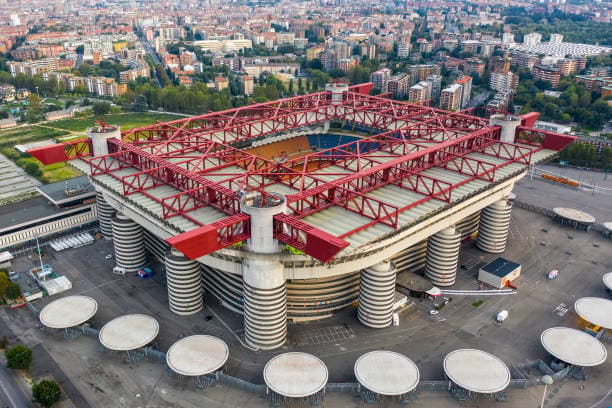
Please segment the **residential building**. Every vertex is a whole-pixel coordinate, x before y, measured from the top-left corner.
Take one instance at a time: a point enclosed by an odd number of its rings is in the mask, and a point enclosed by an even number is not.
[[[421,81],[414,85],[409,88],[409,101],[416,103],[423,103],[432,99],[432,86],[430,82],[425,81]]]
[[[387,83],[388,92],[392,93],[394,98],[404,98],[408,93],[409,88],[410,84],[410,74],[399,74],[394,76],[390,77]]]
[[[553,89],[557,87],[559,83],[561,75],[560,71],[556,68],[547,66],[540,65],[536,65],[533,69],[533,75],[534,79],[543,81],[548,82],[552,85]]]
[[[244,95],[249,96],[253,94],[254,92],[254,79],[252,76],[246,75],[242,77],[243,86],[244,90]]]
[[[554,33],[550,35],[549,43],[552,44],[559,44],[563,42],[563,35],[561,34]]]
[[[501,92],[508,92],[513,93],[516,88],[518,84],[518,76],[511,71],[505,73],[501,72],[491,72],[489,81],[489,85],[491,89]]]
[[[465,109],[468,105],[471,99],[472,77],[468,76],[463,76],[457,80],[453,83],[458,84],[462,87],[461,99],[461,103],[460,105],[462,109]]]
[[[431,84],[431,98],[434,103],[438,103],[439,102],[442,86],[442,76],[440,75],[435,74],[426,78],[426,82],[427,82]]]
[[[454,111],[460,110],[461,108],[462,97],[463,89],[462,85],[455,83],[446,88],[441,91],[440,104],[440,108],[445,110]]]
[[[542,38],[542,35],[538,33],[531,33],[525,35],[523,40],[523,44],[527,46],[534,46],[540,43]]]
[[[382,92],[388,92],[388,81],[391,76],[391,70],[388,68],[382,68],[370,74],[370,79],[374,86],[374,88],[378,89]]]
[[[217,91],[221,91],[228,88],[228,82],[227,78],[223,77],[215,77],[215,88]]]

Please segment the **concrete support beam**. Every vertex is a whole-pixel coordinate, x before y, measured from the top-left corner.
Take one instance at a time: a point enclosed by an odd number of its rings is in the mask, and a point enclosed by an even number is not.
[[[96,203],[97,209],[100,228],[102,234],[104,238],[109,240],[112,239],[112,224],[111,220],[116,211],[113,207],[108,204],[104,197],[102,193],[98,191],[96,194]]]

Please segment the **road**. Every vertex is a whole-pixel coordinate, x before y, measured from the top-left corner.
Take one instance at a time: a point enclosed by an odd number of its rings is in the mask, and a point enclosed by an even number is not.
[[[4,358],[0,359],[0,400],[2,408],[7,407],[16,408],[29,407],[33,407],[31,402],[19,387],[15,380],[14,375],[10,370],[5,367]]]
[[[150,55],[153,61],[156,66],[162,63],[161,61],[153,48],[144,36],[143,32],[138,31],[139,38],[144,47],[147,54]],[[156,70],[153,70],[153,77],[155,80],[157,85],[161,87],[161,84]]]

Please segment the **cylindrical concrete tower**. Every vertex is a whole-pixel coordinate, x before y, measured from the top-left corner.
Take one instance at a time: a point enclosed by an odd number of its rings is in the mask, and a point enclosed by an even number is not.
[[[349,88],[347,83],[329,83],[325,85],[325,90],[331,92],[331,100],[332,104],[341,104],[343,100],[343,96],[344,92],[347,92]]]
[[[117,267],[123,268],[126,273],[136,272],[146,264],[145,254],[143,230],[141,226],[121,213],[117,213],[112,219],[112,230],[116,261]]]
[[[199,312],[203,307],[203,292],[200,265],[197,261],[190,260],[181,253],[175,250],[173,250],[165,255],[166,275],[168,294],[169,307],[171,311],[179,315],[190,315]]]
[[[397,270],[391,262],[386,261],[372,266],[361,271],[360,282],[358,314],[358,319],[365,325],[374,328],[382,328],[390,326],[392,322],[393,306],[395,297],[396,274]]]
[[[510,143],[514,143],[515,139],[516,129],[521,123],[521,120],[519,116],[508,114],[495,114],[491,116],[489,121],[490,125],[495,125],[501,127],[501,134],[500,141]]]
[[[87,129],[87,136],[91,139],[92,143],[93,156],[101,156],[106,155],[109,153],[107,141],[108,139],[113,138],[121,139],[121,132],[119,126],[114,126],[108,125],[101,123],[100,125],[92,127]]]
[[[241,210],[250,215],[251,235],[246,245],[252,254],[243,260],[244,319],[245,339],[249,345],[262,349],[273,349],[281,346],[286,341],[287,329],[287,292],[283,264],[273,255],[282,251],[282,246],[273,238],[273,216],[286,211],[286,202],[284,196],[270,193],[264,197],[258,194],[245,196],[241,201]]]
[[[460,233],[453,227],[449,227],[433,235],[428,239],[426,261],[425,272],[425,276],[433,282],[437,286],[450,286],[454,284],[456,279],[457,268],[461,237]]]
[[[512,205],[506,199],[502,199],[484,208],[481,212],[479,229],[477,242],[477,246],[485,252],[494,253],[500,253],[505,250],[510,221]]]
[[[111,220],[116,211],[104,198],[101,192],[98,191],[96,194],[96,203],[99,221],[100,229],[102,234],[105,239],[112,239],[112,224]]]

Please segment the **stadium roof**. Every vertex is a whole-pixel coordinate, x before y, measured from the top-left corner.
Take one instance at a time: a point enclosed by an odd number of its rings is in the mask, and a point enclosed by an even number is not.
[[[369,95],[371,84],[352,86],[338,101],[327,91],[161,123],[123,132],[123,140],[109,139],[109,155],[89,158],[90,145],[87,139],[29,151],[43,162],[71,158],[74,165],[91,176],[93,180],[160,220],[176,236],[167,240],[192,260],[250,237],[248,216],[240,211],[239,199],[245,191],[254,191],[264,194],[272,192],[286,194],[288,213],[275,216],[275,237],[323,262],[331,260],[339,251],[348,254],[363,246],[385,238],[457,203],[524,172],[529,165],[549,158],[575,138],[522,126],[517,129],[517,145],[500,141],[500,127],[488,125],[487,120],[462,112],[451,112]],[[263,158],[245,151],[255,142],[330,121],[349,124],[372,134],[355,141],[282,162]]]

